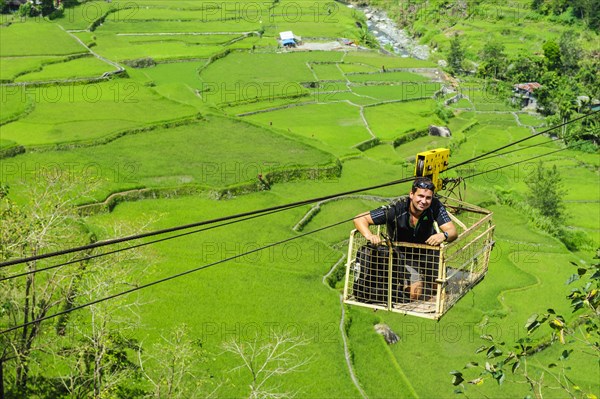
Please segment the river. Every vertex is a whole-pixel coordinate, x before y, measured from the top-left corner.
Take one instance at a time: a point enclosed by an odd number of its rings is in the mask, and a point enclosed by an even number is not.
[[[392,50],[395,53],[403,57],[411,57],[423,60],[429,59],[429,46],[418,44],[418,42],[409,36],[406,31],[397,27],[393,20],[389,18],[386,12],[369,6],[359,6],[348,4],[346,6],[361,11],[365,14],[369,31],[375,36],[382,47],[388,51]]]

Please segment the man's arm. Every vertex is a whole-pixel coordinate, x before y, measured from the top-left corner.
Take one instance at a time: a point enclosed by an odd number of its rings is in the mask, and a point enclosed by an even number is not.
[[[376,245],[381,242],[381,238],[377,235],[371,233],[369,226],[374,224],[370,212],[367,212],[362,214],[357,215],[354,219],[354,224],[357,230],[369,241],[373,244]]]
[[[444,241],[450,243],[456,239],[458,235],[457,230],[453,222],[451,221],[444,224],[439,226],[439,227],[442,232],[431,235],[426,241],[425,243],[429,245],[436,246],[441,245]],[[448,233],[448,239],[445,238],[444,232]]]

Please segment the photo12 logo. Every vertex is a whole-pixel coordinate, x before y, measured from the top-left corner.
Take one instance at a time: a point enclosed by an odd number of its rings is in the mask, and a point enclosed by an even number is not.
[[[60,102],[77,103],[89,103],[93,104],[102,101],[109,101],[117,103],[137,103],[140,101],[138,97],[139,85],[133,82],[126,82],[112,81],[110,82],[94,83],[82,84],[70,83],[58,85],[6,85],[0,90],[2,103],[13,101],[17,101],[24,104],[30,101],[37,103],[56,103]]]
[[[75,181],[80,179],[87,180],[101,180],[110,181],[116,183],[132,183],[137,182],[140,166],[137,162],[131,162],[115,163],[111,165],[105,165],[95,162],[33,162],[4,160],[0,165],[0,181],[25,181],[30,182],[34,181],[42,183],[49,181]]]
[[[517,341],[523,333],[523,329],[519,324],[513,323],[500,324],[495,322],[486,321],[485,323],[465,322],[447,322],[432,324],[407,321],[400,324],[400,331],[394,331],[407,340],[416,340],[422,344],[435,342],[438,343],[474,343],[479,342],[481,336],[493,336],[498,339],[510,339]]]
[[[108,0],[104,2],[90,1],[82,2],[76,7],[71,7],[65,8],[63,16],[64,20],[73,23],[78,21],[82,21],[88,25],[100,23],[107,20],[114,22],[125,22],[134,20],[140,10],[140,6],[137,2],[131,1],[122,3],[118,2],[112,3]]]
[[[240,322],[229,321],[225,322],[204,322],[201,326],[201,332],[202,342],[209,339],[219,341],[227,341],[233,339],[241,341],[251,341],[256,342],[265,340],[270,341],[274,339],[276,334],[287,336],[303,337],[311,342],[320,343],[339,344],[340,336],[340,331],[337,322],[309,322],[305,323],[293,322],[264,321],[258,322]]]
[[[335,165],[299,165],[295,163],[283,163],[275,161],[255,162],[242,162],[234,161],[232,162],[205,162],[201,163],[199,169],[201,174],[199,181],[204,184],[214,184],[228,186],[243,183],[259,183],[268,189],[273,180],[282,181],[292,179],[300,175],[309,180],[317,180],[329,183],[337,182],[339,179],[339,168]]]
[[[306,90],[299,83],[293,82],[249,82],[245,83],[235,82],[224,82],[214,83],[205,81],[197,92],[203,102],[212,103],[219,105],[231,104],[232,105],[253,101],[263,101],[272,102],[279,98],[286,98],[302,96],[306,94]]]
[[[205,263],[216,262],[231,260],[237,263],[262,264],[271,264],[277,262],[288,264],[300,263],[305,255],[304,249],[299,243],[293,242],[289,242],[281,245],[263,244],[256,242],[204,242],[201,247],[201,261]]]
[[[311,1],[304,2],[300,1],[282,2],[277,1],[271,2],[206,2],[202,4],[200,15],[201,22],[220,21],[237,21],[251,23],[290,23],[301,22],[338,23],[337,14],[339,11],[339,6],[336,2],[332,1],[327,2]]]

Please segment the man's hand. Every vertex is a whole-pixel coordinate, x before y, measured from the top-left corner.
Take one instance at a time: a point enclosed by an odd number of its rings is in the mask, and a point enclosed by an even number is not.
[[[442,244],[446,240],[445,237],[444,233],[438,233],[430,236],[425,242],[427,244],[433,246],[438,246]]]
[[[369,241],[374,245],[377,245],[381,243],[382,241],[381,237],[377,236],[379,235],[372,234],[366,239]]]
[[[373,225],[373,221],[371,217],[369,212],[368,212],[358,215],[354,219],[354,224],[357,230],[364,236],[366,240],[370,242],[374,245],[379,245],[382,241],[379,236],[372,233],[369,228],[370,225]]]

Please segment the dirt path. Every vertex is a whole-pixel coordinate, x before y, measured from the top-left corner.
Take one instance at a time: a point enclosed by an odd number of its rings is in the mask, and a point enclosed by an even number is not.
[[[66,30],[61,24],[57,25],[65,32],[73,38],[78,42],[91,54],[95,57],[104,62],[116,68],[116,71],[109,72],[105,72],[101,77],[107,77],[114,74],[121,73],[125,70],[121,65],[100,55],[95,52],[89,47],[80,39],[70,31]]]
[[[339,296],[340,302],[341,314],[339,326],[340,334],[342,338],[344,349],[344,355],[346,362],[347,367],[352,381],[362,397],[362,398],[367,399],[369,398],[362,388],[353,368],[350,351],[349,348],[348,339],[346,335],[344,326],[346,321],[346,317],[345,308],[343,301],[343,296],[341,295]],[[344,261],[346,257],[342,256],[332,267],[327,274],[323,277],[322,281],[328,288],[332,289],[327,283],[327,277]]]

